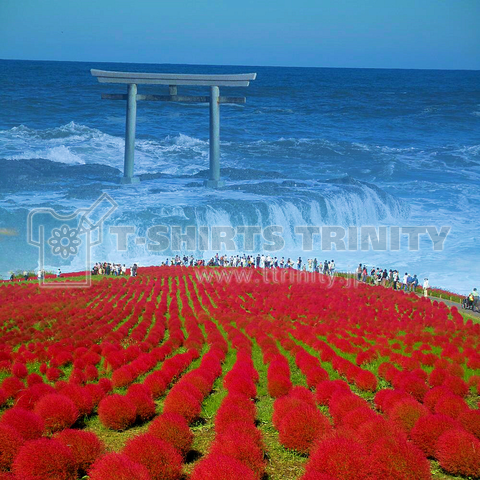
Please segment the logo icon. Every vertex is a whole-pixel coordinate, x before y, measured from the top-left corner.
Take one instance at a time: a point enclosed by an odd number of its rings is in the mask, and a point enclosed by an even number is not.
[[[71,228],[67,225],[64,224],[59,228],[52,230],[52,236],[48,239],[48,243],[52,248],[52,253],[55,255],[60,255],[63,259],[67,259],[71,255],[73,256],[78,254],[78,248],[82,243],[80,238],[78,237],[79,229]]]

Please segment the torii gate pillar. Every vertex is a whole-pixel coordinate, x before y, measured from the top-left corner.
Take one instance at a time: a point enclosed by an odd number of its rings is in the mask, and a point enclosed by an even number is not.
[[[137,84],[128,84],[127,98],[126,117],[125,149],[124,156],[124,176],[121,178],[120,183],[125,184],[132,184],[141,182],[139,178],[133,176],[134,168],[134,159],[135,137],[136,128],[137,92]]]
[[[209,179],[205,182],[205,186],[212,188],[218,188],[224,186],[225,182],[220,180],[220,147],[219,143],[220,139],[219,94],[219,86],[211,86],[210,105],[210,128],[209,151],[210,162]]]

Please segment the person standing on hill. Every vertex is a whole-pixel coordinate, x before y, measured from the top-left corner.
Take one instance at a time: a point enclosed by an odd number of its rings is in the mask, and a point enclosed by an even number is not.
[[[394,270],[393,275],[393,289],[396,290],[398,289],[399,279],[399,274],[397,270]]]
[[[362,276],[362,264],[359,264],[358,268],[357,266],[357,281],[360,281]]]
[[[393,279],[394,273],[392,269],[390,269],[388,273],[388,279],[387,277],[388,286],[391,286],[393,283]]]
[[[416,274],[414,274],[414,276],[412,280],[411,287],[412,291],[414,291],[415,292],[419,282]]]
[[[335,270],[336,266],[334,261],[333,258],[329,264],[329,274],[332,276],[336,275],[335,274]]]
[[[427,277],[426,279],[425,277],[423,285],[424,298],[428,298],[428,291],[430,288],[429,282]]]

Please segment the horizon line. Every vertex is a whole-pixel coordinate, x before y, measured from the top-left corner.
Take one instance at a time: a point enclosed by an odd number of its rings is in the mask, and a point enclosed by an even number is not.
[[[13,58],[0,58],[0,61],[36,62],[80,63],[89,64],[122,64],[145,65],[171,65],[215,67],[235,67],[258,68],[287,68],[310,69],[331,69],[354,70],[405,70],[409,71],[413,70],[422,71],[447,71],[480,72],[480,68],[476,69],[468,68],[448,68],[426,67],[422,68],[416,67],[367,67],[331,66],[309,66],[287,65],[257,65],[235,64],[220,64],[198,63],[181,63],[161,62],[163,63],[147,62],[117,61],[107,61],[71,60],[32,59]]]

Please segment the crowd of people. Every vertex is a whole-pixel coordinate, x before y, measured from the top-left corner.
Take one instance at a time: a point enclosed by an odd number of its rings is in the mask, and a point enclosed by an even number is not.
[[[106,262],[97,262],[92,269],[92,275],[112,275],[116,276],[127,275],[127,268],[125,264],[118,264]],[[135,262],[130,268],[130,276],[134,277],[137,276],[138,265]]]
[[[288,257],[282,257],[280,258],[262,254],[252,255],[237,255],[233,256],[221,255],[218,253],[207,262],[196,259],[192,255],[188,256],[182,256],[178,255],[168,260],[161,265],[184,266],[204,266],[242,267],[261,268],[293,268],[297,270],[322,273],[331,275],[335,275],[335,260],[320,262],[316,258],[305,261],[300,257],[295,261]]]
[[[398,270],[388,269],[390,270],[372,267],[369,273],[366,265],[359,264],[356,271],[357,280],[365,283],[368,281],[376,286],[380,285],[384,287],[391,287],[395,290],[401,290],[411,292],[415,292],[419,284],[419,280],[416,274],[409,274],[407,271],[402,277]],[[424,278],[423,285],[422,284],[424,296],[428,298],[428,291],[430,287],[428,278]]]
[[[334,276],[337,268],[333,259],[322,262],[315,258],[309,258],[305,263],[301,257],[294,261],[288,257],[285,261],[285,257],[280,258],[262,254],[252,255],[238,255],[232,256],[217,254],[206,262],[202,260],[195,259],[193,255],[176,256],[166,260],[162,265],[170,266],[204,266],[241,267],[264,268],[292,268],[300,271],[315,272]],[[395,290],[401,290],[411,292],[415,291],[419,285],[419,280],[416,274],[410,274],[406,272],[402,277],[398,270],[392,270],[382,269],[374,267],[369,270],[366,265],[359,264],[356,271],[357,280],[362,282],[385,287],[391,287]],[[427,298],[430,287],[428,278],[425,278],[422,285],[424,294]]]

